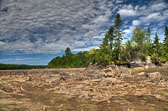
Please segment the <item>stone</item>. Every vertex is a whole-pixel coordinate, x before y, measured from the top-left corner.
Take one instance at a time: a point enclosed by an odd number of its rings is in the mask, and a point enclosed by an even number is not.
[[[110,100],[106,100],[108,101],[106,102],[110,104],[112,102]]]
[[[136,75],[141,76],[145,75],[145,72],[141,72]]]
[[[129,75],[133,73],[130,71],[130,69],[123,67],[119,68],[119,69],[122,75],[123,74],[129,74]]]
[[[148,69],[150,67],[147,65],[146,64],[145,69]]]
[[[146,59],[146,63],[152,63],[150,56],[147,56]]]
[[[123,87],[128,87],[129,85],[129,83],[127,83],[123,85],[125,86]]]
[[[168,66],[168,60],[164,65],[164,66]]]
[[[65,81],[66,80],[65,77],[62,77],[59,79]]]
[[[160,72],[155,72],[151,73],[148,73],[147,76],[148,77],[151,79],[159,79],[160,80],[162,76],[161,76]]]

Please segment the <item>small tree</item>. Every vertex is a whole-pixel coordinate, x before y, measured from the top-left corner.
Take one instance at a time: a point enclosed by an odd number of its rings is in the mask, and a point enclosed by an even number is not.
[[[108,41],[109,43],[108,39],[109,41],[109,37],[108,33],[106,33],[102,43],[100,46],[100,49],[97,53],[97,58],[100,64],[102,64],[106,65],[111,61],[112,57],[110,54],[111,50],[112,51],[109,46]]]
[[[161,61],[159,60],[160,58],[160,47],[158,34],[156,32],[153,44],[153,49],[152,58],[152,62],[156,64],[157,64]]]
[[[126,43],[125,49],[125,53],[124,54],[126,58],[126,61],[129,62],[133,59],[133,49],[132,44],[130,40],[129,39]]]
[[[135,56],[136,60],[137,59],[145,60],[145,50],[146,50],[144,46],[144,41],[146,40],[145,35],[145,31],[143,31],[141,27],[135,27],[137,28],[133,31],[132,38],[132,42],[136,43],[135,44],[135,50],[133,50],[137,52],[134,52]]]

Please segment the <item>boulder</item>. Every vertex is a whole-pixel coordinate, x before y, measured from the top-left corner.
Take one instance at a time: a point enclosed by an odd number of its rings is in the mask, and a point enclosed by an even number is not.
[[[99,70],[103,68],[103,66],[98,64],[99,63],[92,64],[94,63],[90,63],[86,69],[87,70]]]
[[[129,68],[121,67],[119,69],[122,75],[123,74],[127,74],[131,75],[132,73]]]
[[[152,63],[150,56],[147,56],[146,59],[146,63],[150,64],[151,63]]]
[[[162,76],[161,76],[160,72],[155,72],[151,73],[148,73],[147,76],[148,77],[151,79],[156,79],[160,80]]]
[[[168,60],[164,65],[164,66],[168,66]]]

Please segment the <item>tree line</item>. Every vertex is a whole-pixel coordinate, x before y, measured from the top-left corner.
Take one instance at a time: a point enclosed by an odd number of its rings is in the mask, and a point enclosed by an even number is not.
[[[0,70],[6,70],[11,69],[9,70],[16,69],[42,69],[47,67],[47,64],[46,66],[44,65],[25,65],[11,64],[0,64]]]
[[[48,65],[49,68],[66,67],[87,67],[89,63],[96,63],[104,65],[113,64],[128,64],[133,61],[137,60],[146,61],[148,55],[151,59],[153,63],[158,64],[162,62],[167,62],[168,60],[168,27],[166,26],[165,25],[164,36],[165,36],[163,42],[158,41],[160,40],[160,39],[156,31],[154,39],[152,42],[151,35],[151,31],[149,26],[148,29],[144,29],[138,25],[135,29],[132,34],[131,40],[127,40],[127,42],[123,43],[123,40],[128,38],[123,38],[124,32],[121,30],[122,22],[120,14],[118,13],[115,18],[114,24],[115,25],[110,27],[108,31],[106,33],[101,45],[100,44],[99,49],[91,49],[90,51],[80,52],[76,54],[72,54],[70,48],[65,49],[65,54],[61,57],[57,57],[50,61]]]

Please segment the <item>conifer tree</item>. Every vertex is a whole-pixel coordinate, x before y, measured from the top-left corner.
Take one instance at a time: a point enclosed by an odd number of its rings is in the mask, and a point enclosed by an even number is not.
[[[73,53],[71,53],[71,50],[68,46],[65,51],[65,56],[69,56]]]
[[[146,36],[147,34],[147,41],[150,42],[151,42],[150,39],[151,34],[150,27],[148,27],[147,32]]]
[[[152,58],[152,62],[156,64],[160,63],[160,47],[158,34],[156,32],[153,44],[153,49]]]
[[[164,44],[168,44],[168,27],[166,25],[165,27],[165,32],[164,36],[165,34]]]
[[[154,40],[154,42],[153,46],[156,54],[159,54],[159,38],[157,32],[156,32]]]
[[[114,31],[114,27],[112,26],[111,26],[108,32],[108,38],[110,42],[110,48],[112,51],[113,47],[113,42],[115,39]]]
[[[121,18],[119,13],[117,13],[115,20],[115,34],[116,38],[115,41],[116,39],[115,46],[116,59],[120,61],[121,57],[121,43],[123,39],[122,40],[122,35],[123,33],[121,31],[121,27],[122,23]]]
[[[164,40],[162,53],[164,60],[162,61],[168,61],[168,26],[165,26],[165,30],[164,33],[165,37]]]

